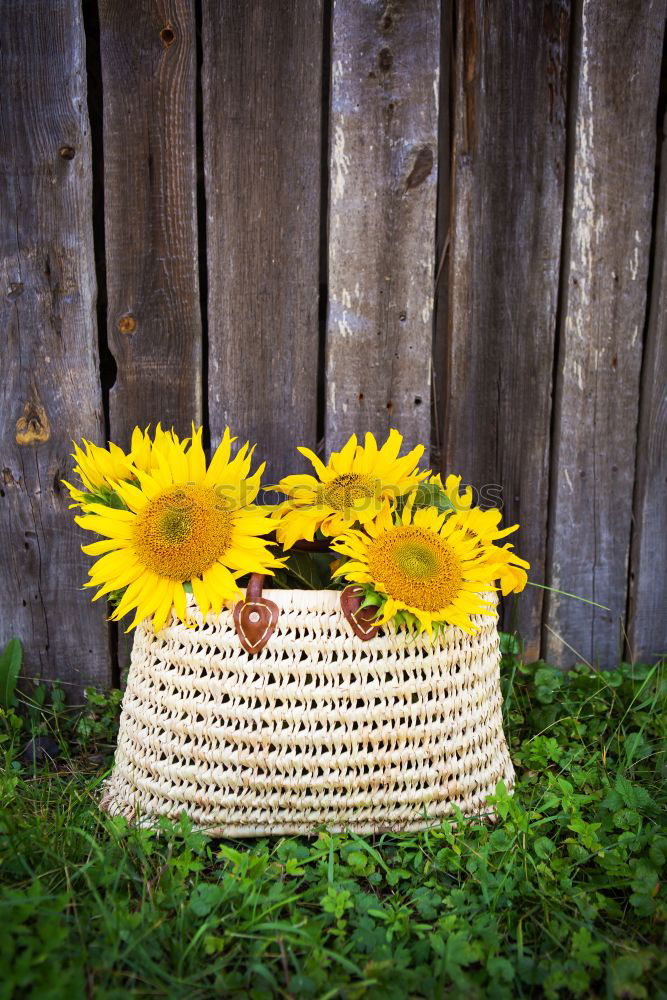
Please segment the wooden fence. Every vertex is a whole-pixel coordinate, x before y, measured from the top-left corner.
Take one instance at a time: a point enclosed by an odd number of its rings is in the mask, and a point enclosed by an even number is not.
[[[652,659],[667,649],[667,401],[667,156],[659,168],[665,89],[661,84],[666,0],[128,0],[5,0],[0,27],[2,209],[0,216],[1,331],[0,642],[15,634],[25,641],[27,674],[79,684],[115,681],[128,648],[81,587],[87,566],[60,481],[70,467],[71,438],[127,442],[133,425],[161,422],[186,434],[191,420],[203,421],[213,445],[227,422],[269,459],[268,482],[295,465],[295,444],[335,448],[353,431],[401,429],[410,443],[431,441],[433,463],[478,485],[501,485],[507,521],[522,523],[517,547],[533,564],[533,581],[587,597],[609,611],[530,587],[515,609],[528,656],[611,665],[624,654]]]

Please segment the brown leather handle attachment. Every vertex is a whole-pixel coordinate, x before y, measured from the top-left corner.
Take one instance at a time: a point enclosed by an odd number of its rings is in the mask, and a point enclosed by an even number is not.
[[[263,649],[276,628],[279,615],[279,608],[275,603],[263,597],[262,591],[265,578],[263,574],[255,573],[250,576],[247,587],[245,600],[237,603],[234,609],[233,616],[236,631],[242,646],[251,655],[257,653]]]
[[[343,613],[355,634],[363,641],[367,641],[377,635],[380,629],[378,625],[372,624],[377,616],[377,608],[373,606],[361,607],[363,600],[363,589],[355,585],[350,585],[341,592],[340,602]]]
[[[279,610],[277,605],[263,596],[264,575],[256,573],[250,576],[247,587],[245,600],[237,603],[234,609],[233,616],[236,631],[242,646],[249,655],[254,655],[263,649],[275,630],[278,622]],[[370,606],[362,608],[363,598],[363,590],[355,585],[349,585],[341,593],[340,598],[341,610],[353,631],[362,641],[367,641],[376,636],[381,628],[373,622],[377,615],[377,608]]]
[[[357,585],[350,585],[343,590],[340,597],[341,609],[353,632],[361,639],[366,641],[377,635],[380,629],[373,621],[377,615],[377,609],[370,606],[362,609],[363,597],[363,591]],[[291,548],[303,551],[322,552],[332,552],[329,543],[320,540],[314,541],[301,540],[295,543]]]

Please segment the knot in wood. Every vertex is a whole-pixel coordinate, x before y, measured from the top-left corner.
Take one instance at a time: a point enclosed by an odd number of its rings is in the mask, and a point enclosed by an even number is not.
[[[160,36],[163,46],[166,48],[170,47],[175,41],[175,31],[169,22],[160,32]]]
[[[384,33],[388,33],[392,30],[394,22],[393,15],[393,4],[388,3],[383,14],[380,19],[380,28]]]
[[[16,433],[15,439],[18,445],[40,444],[49,440],[51,431],[45,409],[39,401],[29,401],[25,404],[22,416],[16,422]]]
[[[428,146],[423,146],[418,151],[411,171],[407,179],[406,184],[406,189],[413,189],[421,185],[430,174],[433,168],[434,159],[432,149]]]
[[[393,56],[390,49],[385,47],[380,50],[378,57],[378,67],[382,73],[386,73],[391,70],[393,63]]]
[[[128,335],[134,333],[137,325],[135,317],[131,313],[127,313],[118,319],[117,328],[120,333]]]

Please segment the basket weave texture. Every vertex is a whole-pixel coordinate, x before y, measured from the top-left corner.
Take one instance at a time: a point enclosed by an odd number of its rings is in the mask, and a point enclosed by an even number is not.
[[[354,635],[341,610],[337,591],[264,591],[281,608],[277,629],[262,652],[250,657],[240,646],[230,611],[204,618],[191,602],[189,627],[173,620],[156,636],[148,623],[137,628],[123,705],[114,770],[105,787],[102,807],[148,826],[159,816],[178,817],[184,810],[199,829],[216,836],[311,834],[323,826],[333,832],[347,829],[360,833],[419,830],[436,824],[457,806],[466,814],[490,814],[485,802],[501,778],[510,789],[515,779],[502,728],[498,636],[495,616],[475,617],[480,630],[473,638],[451,627],[437,640],[388,630],[365,642]]]

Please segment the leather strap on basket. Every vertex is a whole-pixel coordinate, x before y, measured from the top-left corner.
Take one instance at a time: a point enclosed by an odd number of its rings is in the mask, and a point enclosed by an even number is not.
[[[367,641],[378,634],[380,627],[372,623],[377,615],[377,608],[373,606],[361,607],[363,600],[363,589],[354,585],[350,585],[341,592],[340,602],[343,613],[355,634],[362,640]]]
[[[263,649],[276,628],[280,611],[276,604],[262,596],[262,590],[264,579],[264,574],[252,574],[248,583],[245,600],[237,603],[234,609],[233,616],[236,631],[242,646],[251,656]]]
[[[250,576],[246,592],[246,599],[237,603],[232,614],[237,635],[243,648],[251,655],[262,650],[274,632],[278,622],[279,610],[277,605],[263,596],[262,591],[265,575],[256,573]],[[363,589],[355,585],[350,585],[341,592],[340,599],[341,609],[355,635],[365,642],[379,634],[380,626],[373,624],[378,610],[374,606],[361,607],[363,600]]]

